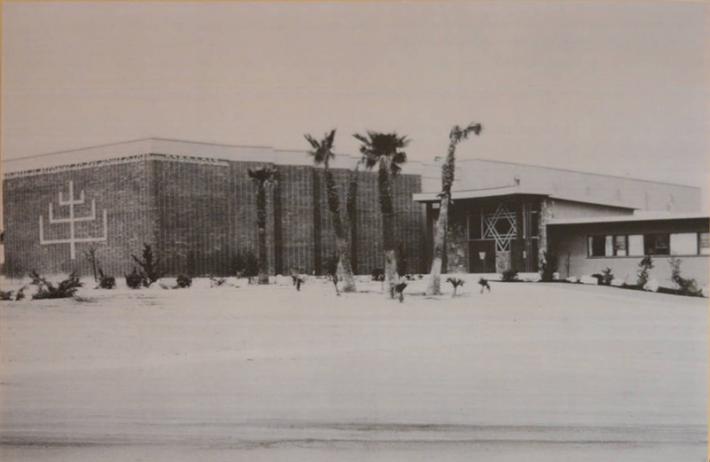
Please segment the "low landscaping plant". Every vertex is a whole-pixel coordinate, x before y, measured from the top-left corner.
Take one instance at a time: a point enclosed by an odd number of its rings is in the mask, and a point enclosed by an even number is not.
[[[689,296],[702,296],[702,290],[699,288],[695,279],[682,277],[680,268],[681,260],[677,258],[671,258],[669,262],[672,269],[671,278],[678,287],[679,294]]]
[[[73,297],[76,292],[82,285],[76,273],[77,272],[72,272],[67,278],[63,280],[57,285],[48,281],[33,270],[30,274],[32,280],[31,284],[37,286],[37,291],[32,297],[32,299],[47,299],[68,298]]]
[[[142,254],[142,258],[132,255],[133,260],[137,263],[140,269],[140,273],[142,280],[142,284],[147,287],[156,282],[161,276],[159,268],[160,259],[154,255],[151,245],[145,243]]]
[[[374,268],[371,273],[371,277],[373,281],[384,281],[385,276],[384,271],[382,268]]]
[[[177,276],[176,281],[176,288],[188,288],[191,286],[192,282],[192,278],[187,275],[181,274]]]
[[[601,273],[597,273],[590,275],[595,278],[596,278],[599,285],[611,285],[611,282],[614,278],[611,268],[607,267]]]
[[[649,278],[649,271],[654,268],[653,260],[651,256],[646,256],[639,262],[637,274],[638,276],[636,287],[640,289],[644,288],[648,282]]]
[[[446,281],[452,285],[453,289],[452,297],[455,297],[457,294],[457,288],[464,285],[464,281],[462,279],[453,277],[449,277]]]
[[[98,268],[99,283],[98,287],[102,289],[112,289],[116,286],[116,281],[115,277],[111,276],[105,275],[102,269]]]
[[[131,273],[125,275],[126,284],[128,288],[135,289],[139,289],[143,284],[143,278],[136,268],[134,267]]]

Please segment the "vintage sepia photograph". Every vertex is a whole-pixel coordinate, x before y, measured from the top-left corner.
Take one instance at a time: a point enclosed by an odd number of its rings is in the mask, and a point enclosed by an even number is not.
[[[4,462],[111,461],[265,461],[708,462],[710,195],[710,4],[703,1],[646,0],[392,1],[42,1],[0,0],[0,145],[2,188],[0,219],[0,458]]]

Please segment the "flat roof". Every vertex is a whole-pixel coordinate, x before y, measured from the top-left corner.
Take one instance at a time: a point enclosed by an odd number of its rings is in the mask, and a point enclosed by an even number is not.
[[[283,165],[313,165],[313,161],[304,145],[304,149],[280,149],[269,146],[235,145],[207,142],[201,142],[164,138],[153,137],[112,143],[2,160],[4,174],[14,173],[61,166],[85,164],[93,162],[127,158],[138,155],[157,154],[176,156],[197,159],[201,158],[222,161],[240,161],[273,163]],[[344,153],[337,153],[330,167],[350,169],[356,165],[361,156]],[[402,174],[421,174],[423,169],[422,163],[415,161],[408,161]]]
[[[607,223],[622,223],[652,221],[672,221],[698,219],[710,219],[710,215],[703,213],[681,213],[647,212],[645,213],[637,213],[629,215],[615,216],[588,217],[580,218],[564,218],[552,219],[548,221],[548,225],[569,225],[584,224]]]

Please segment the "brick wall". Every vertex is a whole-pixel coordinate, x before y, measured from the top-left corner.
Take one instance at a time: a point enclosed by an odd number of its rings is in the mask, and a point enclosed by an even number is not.
[[[130,255],[138,251],[144,241],[152,242],[154,235],[154,226],[150,218],[153,204],[149,188],[149,166],[144,157],[130,162],[108,163],[94,166],[54,169],[25,176],[10,176],[3,181],[4,194],[6,273],[12,276],[23,276],[33,269],[48,274],[77,270],[87,275],[91,270],[83,254],[92,245],[97,248],[97,254],[105,270],[112,274],[121,274],[131,268]],[[39,216],[43,217],[45,239],[63,239],[69,237],[69,224],[49,224],[48,207],[52,203],[55,218],[68,217],[68,206],[59,206],[58,195],[61,190],[67,199],[69,181],[73,181],[75,198],[84,190],[85,204],[75,206],[76,217],[90,215],[91,199],[96,201],[96,221],[76,223],[76,237],[102,236],[102,210],[107,210],[107,242],[87,243],[76,243],[76,258],[71,260],[69,244],[40,245],[39,232]]]
[[[96,200],[97,220],[76,224],[76,237],[101,236],[101,211],[106,208],[108,221],[107,242],[94,243],[105,272],[121,277],[134,266],[131,255],[141,253],[143,242],[152,244],[166,274],[232,274],[234,257],[239,252],[257,252],[256,205],[256,186],[248,175],[248,169],[266,165],[258,162],[235,162],[152,154],[124,160],[51,169],[39,174],[14,174],[4,180],[7,273],[13,276],[25,275],[31,268],[46,273],[77,271],[87,275],[91,270],[83,255],[91,244],[78,243],[76,259],[70,259],[69,244],[40,245],[38,219],[43,215],[46,240],[69,236],[69,224],[48,224],[48,204],[53,201],[55,217],[65,217],[69,210],[57,203],[59,190],[67,196],[69,180],[74,181],[75,197],[84,189],[87,204],[76,206],[77,217],[89,213],[91,198]],[[323,271],[327,259],[336,252],[332,222],[328,208],[322,169],[309,166],[279,165],[279,183],[267,190],[267,242],[269,272],[287,274],[291,268],[308,273]],[[382,227],[375,172],[361,172],[357,205],[357,272],[365,274],[382,267]],[[420,177],[413,175],[402,175],[394,179],[395,231],[406,252],[411,272],[421,271],[423,236],[421,205],[412,201],[410,196],[421,189]],[[344,218],[349,171],[334,168]]]

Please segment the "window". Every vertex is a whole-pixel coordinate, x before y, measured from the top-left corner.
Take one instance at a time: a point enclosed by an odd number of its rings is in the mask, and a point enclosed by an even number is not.
[[[644,251],[645,255],[669,255],[670,249],[669,234],[665,233],[658,233],[656,234],[648,234],[644,235]]]
[[[644,242],[643,235],[628,235],[628,256],[644,256]]]
[[[699,253],[702,255],[710,255],[710,233],[706,232],[701,232],[703,233],[699,233]]]
[[[672,255],[698,255],[698,237],[697,233],[675,233],[670,235],[670,250]]]
[[[614,256],[614,249],[613,236],[609,235],[605,236],[605,249],[604,256],[610,257],[609,256]]]
[[[615,235],[614,238],[614,256],[627,256],[627,235]]]
[[[596,257],[605,256],[606,240],[606,236],[601,235],[599,236],[589,236],[588,241],[588,252],[589,256]]]

